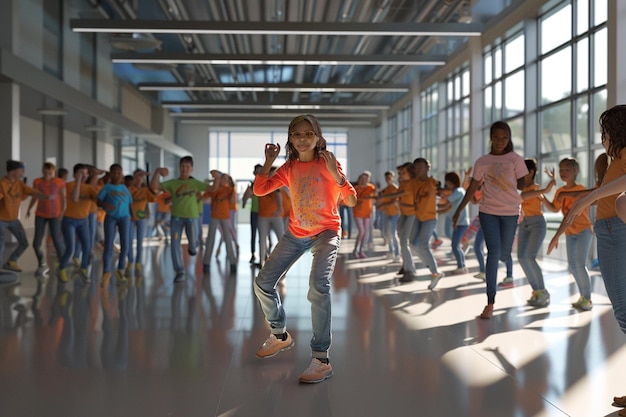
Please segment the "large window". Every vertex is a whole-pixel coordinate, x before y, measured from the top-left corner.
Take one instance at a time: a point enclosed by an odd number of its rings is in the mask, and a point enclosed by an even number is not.
[[[420,135],[418,147],[418,154],[423,157],[429,160],[437,169],[438,153],[439,131],[439,84],[435,83],[420,94]]]
[[[446,121],[445,126],[445,134],[441,139],[446,158],[446,162],[443,168],[436,171],[439,177],[443,177],[446,171],[454,171],[461,173],[471,164],[470,157],[469,121],[470,119],[470,101],[469,68],[465,65],[449,75],[446,81],[446,87],[445,104],[442,111]]]
[[[576,157],[581,167],[577,182],[592,186],[594,181],[592,168],[596,155],[601,153],[598,119],[599,115],[606,107],[607,59],[606,0],[572,0],[562,2],[542,14],[539,20],[539,104],[540,147],[541,159],[545,163],[549,161],[555,164],[564,157]]]

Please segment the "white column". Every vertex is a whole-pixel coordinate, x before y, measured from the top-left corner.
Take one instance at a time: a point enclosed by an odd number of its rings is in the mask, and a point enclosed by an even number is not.
[[[626,2],[622,0],[608,0],[608,18],[607,22],[608,38],[608,69],[607,92],[607,107],[611,107],[617,104],[626,104],[626,49],[623,44],[626,37]]]

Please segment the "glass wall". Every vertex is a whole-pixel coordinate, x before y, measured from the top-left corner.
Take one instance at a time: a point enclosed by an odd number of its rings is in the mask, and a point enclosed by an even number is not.
[[[418,155],[431,161],[431,165],[435,165],[433,169],[437,169],[439,136],[440,132],[439,125],[439,84],[435,83],[420,94],[420,136],[418,144]]]
[[[594,183],[593,166],[596,155],[602,152],[598,121],[599,115],[606,107],[607,55],[607,31],[606,27],[607,9],[607,0],[574,0],[560,3],[540,16],[539,21],[539,105],[540,151],[543,164],[556,166],[562,158],[572,156],[578,159],[581,169],[577,181],[591,187]]]
[[[469,69],[466,64],[449,75],[446,81],[446,91],[445,102],[442,112],[445,118],[445,132],[441,140],[447,163],[442,167],[437,167],[437,161],[430,161],[433,165],[433,172],[437,172],[440,178],[444,176],[445,172],[454,171],[460,174],[469,166],[473,163],[470,160],[470,139],[469,135],[470,123],[470,98]]]

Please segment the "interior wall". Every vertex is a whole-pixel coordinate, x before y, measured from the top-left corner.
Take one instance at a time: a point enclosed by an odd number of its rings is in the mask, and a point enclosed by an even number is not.
[[[350,181],[356,181],[359,174],[366,170],[371,171],[375,176],[376,162],[376,156],[374,150],[376,147],[376,130],[373,126],[369,128],[350,128],[348,131],[348,169],[346,173]]]
[[[194,172],[193,176],[199,180],[203,180],[209,177],[209,168],[208,164],[209,152],[208,141],[209,131],[206,125],[190,125],[178,124],[176,132],[176,144],[188,150],[193,157],[194,161]]]

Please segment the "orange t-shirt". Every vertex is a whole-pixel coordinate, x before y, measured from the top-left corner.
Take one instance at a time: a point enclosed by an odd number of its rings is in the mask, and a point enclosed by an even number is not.
[[[65,181],[59,178],[53,178],[47,181],[43,177],[39,178],[36,178],[33,183],[33,188],[49,196],[49,199],[39,199],[37,202],[36,216],[48,219],[56,218],[62,215],[62,199],[61,192],[66,189],[66,185]]]
[[[415,215],[418,221],[424,221],[435,220],[437,216],[437,187],[439,183],[436,179],[430,177],[425,180],[421,180],[417,179],[417,186],[415,196]]]
[[[363,186],[357,185],[354,187],[357,193],[357,204],[353,208],[353,216],[356,218],[370,218],[372,214],[373,208],[373,199],[365,197],[373,197],[375,194],[376,188],[373,184],[369,183]]]
[[[230,219],[230,213],[231,199],[234,192],[233,188],[227,185],[223,186],[220,186],[216,191],[208,193],[211,198],[211,218],[216,219]]]
[[[167,192],[163,192],[156,197],[157,207],[157,212],[164,213],[165,213],[169,212],[171,203],[171,194]]]
[[[559,202],[558,197],[561,192],[570,191],[581,191],[587,189],[583,185],[578,184],[570,188],[563,186],[557,189],[554,199],[554,206],[562,211],[564,217],[568,213],[574,203],[575,203],[576,199],[571,197],[563,197]],[[592,225],[589,216],[588,208],[585,208],[581,213],[570,225],[565,232],[566,235],[578,234],[583,230],[591,228]]]
[[[416,178],[412,178],[408,180],[400,181],[398,189],[398,192],[404,192],[399,198],[400,213],[405,216],[415,215],[416,212],[415,207],[415,199],[418,183]]]
[[[288,217],[290,213],[291,209],[291,198],[288,191],[283,187],[281,187],[280,190],[281,195],[282,199],[282,217]]]
[[[0,201],[0,221],[10,221],[17,220],[19,215],[19,209],[25,195],[32,195],[36,192],[34,189],[28,186],[22,181],[10,181],[5,175],[0,181],[0,193],[3,197]]]
[[[621,150],[619,158],[617,158],[611,161],[608,167],[602,182],[602,185],[606,184],[616,179],[626,173],[626,148]],[[600,220],[618,216],[615,208],[615,202],[619,194],[615,194],[598,200],[597,205],[596,220]]]
[[[383,213],[389,216],[393,216],[399,214],[399,210],[397,202],[398,197],[393,197],[391,198],[385,198],[381,199],[381,204],[385,204],[380,207],[380,209]],[[382,190],[382,195],[394,194],[398,192],[398,188],[394,185],[390,185]]]
[[[524,199],[521,204],[521,205],[525,217],[536,216],[543,216],[541,197],[537,196],[529,199]],[[522,192],[527,191],[534,191],[540,188],[538,184],[531,184],[523,189]]]
[[[148,216],[146,208],[149,202],[155,202],[156,198],[148,187],[140,187],[130,186],[129,189],[133,199],[133,201],[131,205],[132,209],[132,220],[136,221],[147,218]]]
[[[79,197],[77,202],[74,202],[72,198],[72,194],[77,182],[73,181],[67,184],[67,199],[66,210],[64,214],[65,217],[77,219],[82,219],[89,216],[92,204],[96,202],[97,200],[98,191],[96,187],[88,184],[82,183],[80,185]]]
[[[346,202],[349,196],[356,196],[356,192],[353,186],[345,178],[341,166],[337,161],[337,171],[343,179],[343,184],[339,185],[329,171],[324,160],[320,159],[308,162],[302,162],[298,160],[288,161],[280,167],[271,178],[266,175],[257,175],[253,187],[256,195],[266,195],[283,186],[287,186],[291,194],[292,209],[289,218],[289,230],[296,238],[312,237],[326,230],[331,230],[339,234],[341,226],[337,203],[340,197]]]
[[[277,190],[273,192],[263,196],[259,196],[259,206],[258,217],[280,217],[280,214],[277,214],[277,212],[282,213],[282,207],[279,208],[278,197],[281,191]]]

